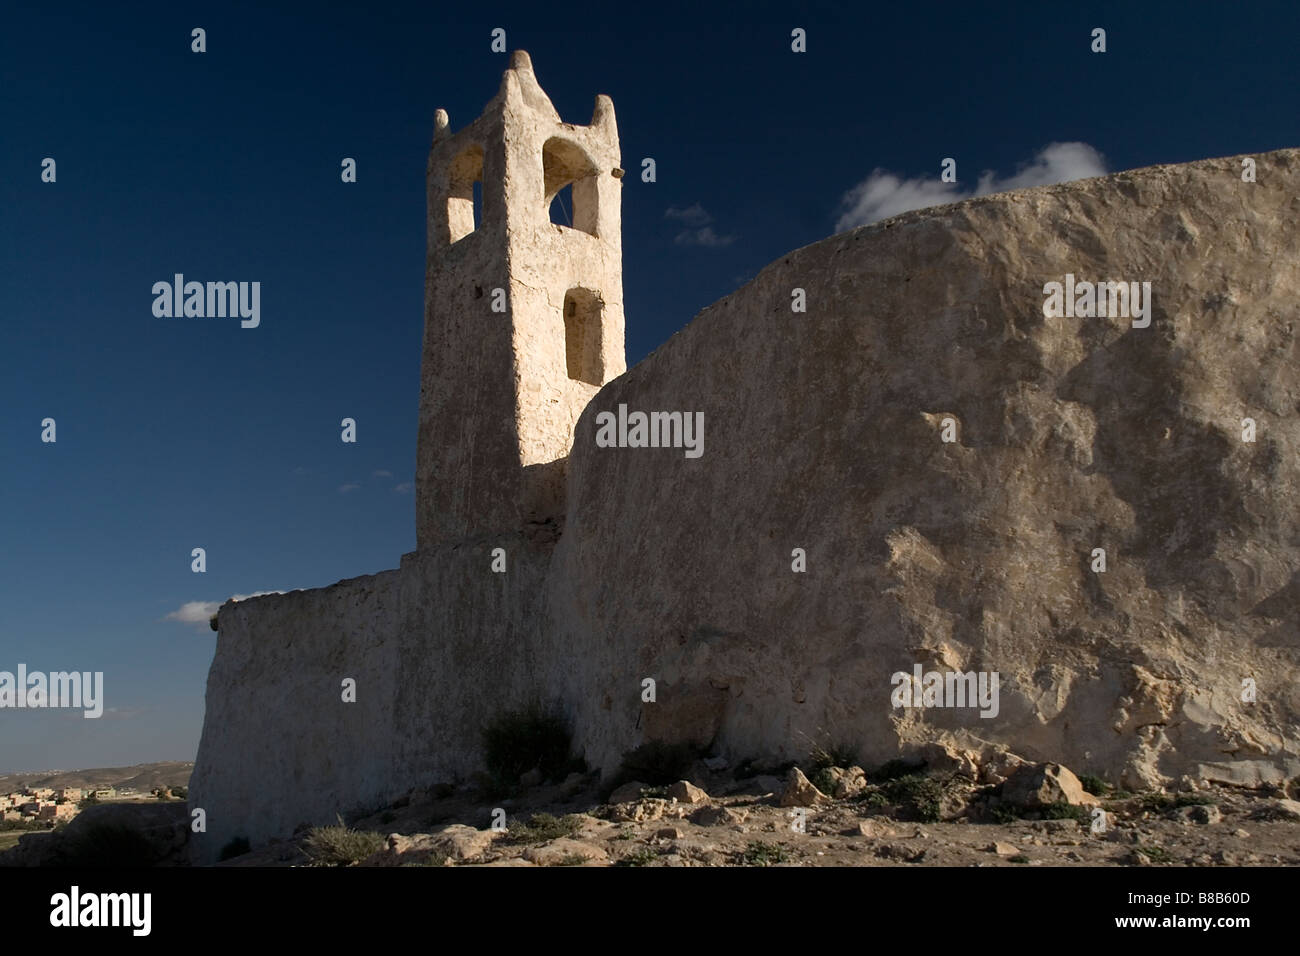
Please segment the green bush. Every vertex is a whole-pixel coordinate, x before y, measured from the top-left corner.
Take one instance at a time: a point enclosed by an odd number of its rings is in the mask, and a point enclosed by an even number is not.
[[[532,815],[527,825],[518,819],[510,822],[507,827],[506,842],[517,844],[529,843],[536,844],[575,834],[581,828],[581,818],[575,815],[567,815],[559,819],[550,813],[537,813]]]
[[[532,706],[522,710],[502,714],[483,731],[483,743],[486,768],[495,786],[506,789],[518,787],[520,776],[539,768],[545,780],[559,779],[570,771],[583,768],[582,762],[571,757],[571,730],[566,720],[559,714]]]
[[[746,865],[755,866],[768,866],[783,862],[787,859],[784,848],[777,844],[772,844],[759,841],[749,843],[743,855],[743,861]]]
[[[1174,857],[1170,852],[1162,847],[1156,846],[1145,846],[1139,845],[1134,847],[1134,852],[1144,857],[1149,861],[1153,863],[1169,863],[1173,861]]]
[[[810,782],[820,791],[825,794],[832,796],[834,791],[836,782],[831,770],[832,766],[825,766],[816,770],[810,778]]]
[[[13,831],[31,831],[47,829],[46,825],[43,822],[34,820],[11,820],[9,821],[0,821],[0,832]]]
[[[883,791],[877,786],[870,786],[853,798],[854,801],[864,804],[870,808],[883,808],[889,805],[889,799]]]
[[[883,790],[887,798],[902,807],[921,822],[939,822],[941,815],[941,804],[943,793],[943,787],[938,781],[919,774],[913,774],[892,780],[883,786]]]
[[[1189,806],[1203,806],[1212,805],[1216,802],[1213,797],[1204,794],[1188,793],[1173,795],[1151,793],[1143,796],[1139,802],[1142,809],[1154,812],[1160,812],[1178,809]]]
[[[1042,819],[1052,820],[1057,819],[1073,819],[1084,825],[1089,825],[1091,818],[1091,811],[1089,807],[1078,805],[1072,805],[1065,801],[1059,801],[1042,808]]]
[[[847,768],[856,765],[857,757],[857,748],[845,743],[842,743],[825,748],[815,745],[810,754],[810,760],[814,771],[832,767]]]
[[[1038,808],[1018,807],[1008,804],[997,804],[987,808],[986,815],[996,823],[1007,824],[1024,819],[1038,819],[1049,820],[1072,819],[1087,827],[1091,821],[1092,808],[1088,806],[1070,804],[1063,800]]]
[[[1002,824],[1010,824],[1015,822],[1020,819],[1013,808],[1005,804],[999,804],[988,807],[987,814],[995,823]]]
[[[649,847],[642,847],[623,857],[617,861],[616,866],[637,867],[647,865],[657,859],[659,855],[658,851]]]
[[[1078,777],[1084,790],[1089,794],[1100,797],[1105,796],[1110,789],[1108,785],[1099,777],[1089,774],[1083,774]]]

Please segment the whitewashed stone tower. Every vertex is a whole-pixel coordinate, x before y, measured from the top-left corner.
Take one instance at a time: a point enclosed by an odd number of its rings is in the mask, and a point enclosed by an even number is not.
[[[476,121],[452,135],[446,111],[438,110],[427,169],[428,241],[416,489],[418,549],[506,531],[563,514],[565,466],[577,417],[601,386],[626,370],[621,268],[620,155],[612,100],[599,94],[589,127],[564,123],[536,79],[528,53],[515,51],[497,94]],[[571,225],[554,225],[548,211],[557,192],[572,185]],[[481,215],[476,208],[474,184],[481,183]]]

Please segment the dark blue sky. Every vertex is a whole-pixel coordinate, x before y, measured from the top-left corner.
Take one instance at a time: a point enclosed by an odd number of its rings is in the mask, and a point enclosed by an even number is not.
[[[726,13],[656,4],[482,6],[480,13],[448,15],[433,3],[403,5],[67,4],[2,14],[0,44],[0,670],[104,670],[109,713],[95,721],[73,713],[0,710],[0,771],[193,758],[201,726],[205,680],[216,637],[207,627],[167,618],[189,602],[219,602],[232,594],[316,586],[391,567],[413,546],[413,481],[425,249],[424,169],[435,109],[444,107],[460,129],[494,96],[509,58],[488,48],[494,26],[532,55],[537,75],[565,121],[587,124],[597,92],[614,98],[623,152],[624,283],[629,365],[640,360],[707,306],[787,251],[834,233],[843,195],[879,167],[909,177],[937,178],[941,158],[955,156],[963,184],[989,169],[1006,178],[1053,141],[1090,143],[1113,170],[1300,145],[1296,43],[1300,16],[1294,3],[863,4],[736,4]],[[151,286],[179,271],[196,280],[260,280],[262,326],[244,330],[235,319],[155,319]],[[687,223],[665,214],[701,205],[713,243],[677,242]],[[642,156],[657,159],[658,182],[645,185],[637,174]],[[340,419],[358,420],[359,443],[339,442]],[[357,158],[358,183],[340,183],[342,157]],[[207,548],[208,573],[190,572],[191,548]],[[42,418],[57,419],[58,444],[40,443]],[[808,53],[790,52],[791,28],[808,30]],[[1107,29],[1108,52],[1088,51],[1094,26]],[[207,53],[190,53],[190,30],[207,29]],[[42,158],[57,160],[57,183],[40,182]]]

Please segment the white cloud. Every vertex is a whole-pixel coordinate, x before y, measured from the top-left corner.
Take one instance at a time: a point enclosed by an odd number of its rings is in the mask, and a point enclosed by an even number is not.
[[[991,171],[985,171],[979,176],[975,190],[962,190],[958,184],[923,178],[903,179],[883,169],[876,169],[867,178],[845,194],[841,201],[842,212],[836,224],[837,232],[885,219],[911,210],[960,201],[971,197],[1104,175],[1107,171],[1104,158],[1094,147],[1082,142],[1049,143],[1013,175],[1001,180]]]
[[[684,230],[675,237],[674,242],[679,245],[685,245],[718,248],[728,246],[737,238],[733,235],[718,235],[710,225],[697,229]]]
[[[393,488],[394,492],[402,494],[410,493],[413,489],[413,483],[407,482],[398,484]]]
[[[371,477],[377,479],[392,478],[393,474],[389,471],[380,469],[382,470],[376,470],[372,472]]]
[[[173,620],[193,624],[202,623],[206,624],[220,606],[218,602],[210,602],[195,601],[185,603],[177,610],[165,615],[165,620]]]
[[[711,248],[725,247],[735,241],[736,235],[719,235],[712,226],[713,217],[697,202],[687,207],[668,207],[663,218],[678,221],[687,227],[678,233],[674,239],[675,244]]]
[[[349,482],[338,487],[337,491],[341,494],[347,494],[353,491],[360,489],[361,485],[359,483]]]
[[[173,620],[189,624],[198,624],[207,625],[212,615],[216,614],[223,602],[209,601],[192,601],[181,605],[181,607],[165,616],[163,620]],[[280,594],[285,592],[279,591],[262,591],[249,594],[233,594],[229,600],[240,601],[255,597],[271,594]]]
[[[669,207],[665,213],[665,218],[677,220],[688,226],[700,226],[710,223],[712,219],[711,215],[698,202],[688,207]]]

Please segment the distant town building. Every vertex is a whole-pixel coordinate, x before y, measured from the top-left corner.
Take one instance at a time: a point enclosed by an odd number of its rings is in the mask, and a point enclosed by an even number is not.
[[[39,821],[56,823],[62,821],[69,820],[77,814],[78,810],[75,804],[69,803],[61,804],[46,804],[41,807],[38,816]]]

